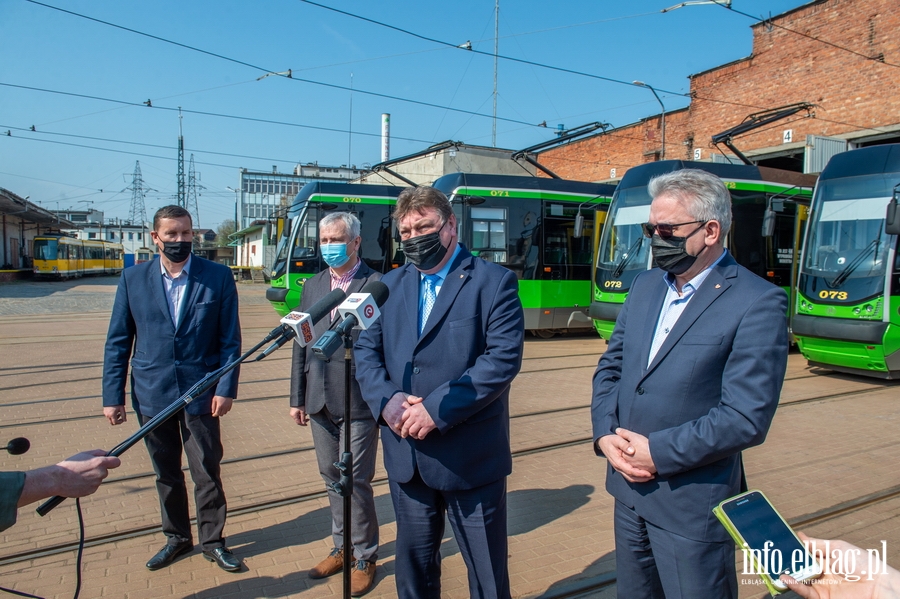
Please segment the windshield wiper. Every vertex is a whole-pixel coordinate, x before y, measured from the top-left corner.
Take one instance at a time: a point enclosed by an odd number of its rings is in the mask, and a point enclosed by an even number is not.
[[[862,262],[867,258],[868,254],[877,248],[879,244],[880,238],[876,238],[866,246],[866,248],[857,255],[833,280],[829,285],[832,288],[836,288],[842,285],[847,279],[851,273],[855,271]]]
[[[639,236],[628,250],[613,272],[612,277],[617,280],[621,275],[637,249],[645,237]]]

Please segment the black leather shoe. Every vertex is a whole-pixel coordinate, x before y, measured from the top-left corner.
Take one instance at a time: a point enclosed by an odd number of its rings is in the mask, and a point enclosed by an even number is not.
[[[242,563],[227,547],[218,547],[209,551],[203,551],[203,555],[208,561],[215,562],[222,569],[229,572],[236,572],[241,569]]]
[[[168,544],[161,549],[156,555],[147,562],[146,567],[150,570],[157,570],[167,566],[173,562],[177,557],[190,552],[193,548],[193,544],[189,541],[176,544]]]

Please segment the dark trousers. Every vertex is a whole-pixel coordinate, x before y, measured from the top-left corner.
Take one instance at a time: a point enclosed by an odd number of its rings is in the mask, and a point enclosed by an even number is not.
[[[399,599],[440,599],[441,556],[440,547],[444,532],[445,513],[449,515],[449,520],[468,572],[470,598],[509,599],[506,478],[477,488],[458,491],[441,491],[427,487],[417,471],[412,480],[406,483],[389,482],[396,516],[397,528],[395,577]]]
[[[222,534],[226,518],[226,501],[220,475],[220,463],[223,456],[219,420],[209,414],[191,415],[182,410],[174,415],[144,438],[157,477],[156,482],[160,503],[163,531],[170,545],[192,540],[192,533],[185,480],[182,468],[182,446],[186,454],[189,468],[195,487],[194,496],[196,506],[200,545],[203,550],[211,550],[226,545]],[[150,419],[141,415],[140,420],[142,425]]]
[[[621,599],[695,599],[699,597],[715,597],[719,599],[737,599],[738,593],[735,560],[735,547],[733,542],[705,542],[688,539],[657,527],[637,515],[634,510],[616,500],[614,521],[615,525],[617,587],[617,596]]]

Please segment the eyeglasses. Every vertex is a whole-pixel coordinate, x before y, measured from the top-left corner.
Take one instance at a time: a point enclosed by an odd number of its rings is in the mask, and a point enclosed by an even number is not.
[[[673,237],[675,228],[685,225],[700,223],[705,224],[710,221],[700,221],[698,220],[675,224],[661,224],[653,225],[649,223],[642,223],[641,225],[644,236],[652,238],[654,231],[663,239],[667,239]]]

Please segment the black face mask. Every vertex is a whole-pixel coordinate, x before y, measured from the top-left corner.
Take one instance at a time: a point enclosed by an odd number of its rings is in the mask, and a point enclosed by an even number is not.
[[[185,261],[191,253],[192,247],[192,242],[188,241],[177,241],[175,242],[163,242],[163,246],[162,253],[172,262],[177,264]]]
[[[446,224],[446,220],[438,231],[401,241],[401,248],[405,255],[407,260],[415,266],[419,271],[427,271],[436,267],[443,259],[446,256],[448,249],[442,245],[440,238],[440,232]]]
[[[654,234],[651,240],[651,252],[658,267],[664,271],[673,275],[680,275],[692,267],[700,253],[705,250],[707,245],[696,255],[689,255],[685,248],[687,239],[705,227],[705,222],[686,237],[677,237],[661,238],[658,234]]]

